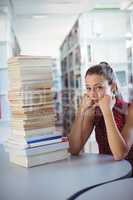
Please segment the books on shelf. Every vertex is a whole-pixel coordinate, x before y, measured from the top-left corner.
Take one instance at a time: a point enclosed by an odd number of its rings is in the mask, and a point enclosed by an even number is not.
[[[29,167],[66,158],[68,155],[67,151],[68,147],[68,142],[60,133],[56,133],[55,130],[56,115],[54,109],[54,101],[52,87],[53,87],[52,72],[52,65],[53,61],[51,57],[20,56],[9,59],[8,64],[9,77],[10,81],[9,92],[9,99],[12,117],[10,122],[12,130],[11,135],[5,143],[5,148],[9,153],[10,161],[21,165],[27,167]]]

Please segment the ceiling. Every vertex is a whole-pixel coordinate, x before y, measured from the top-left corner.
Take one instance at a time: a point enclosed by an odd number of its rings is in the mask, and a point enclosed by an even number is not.
[[[67,15],[72,14],[77,14],[85,10],[87,10],[96,5],[108,5],[120,6],[121,3],[125,1],[127,2],[130,0],[108,0],[110,1],[104,0],[22,0],[11,0],[12,4],[13,4],[16,15],[21,15],[44,14],[49,14],[47,15],[54,14],[63,14]]]
[[[12,6],[13,11],[14,15],[14,19],[13,21],[17,37],[23,54],[41,55],[45,55],[58,56],[58,50],[65,37],[68,33],[77,18],[80,13],[88,11],[92,9],[97,6],[108,7],[120,7],[122,3],[129,0],[109,0],[111,1],[106,0],[0,0],[0,5],[3,5],[7,1],[9,1]]]

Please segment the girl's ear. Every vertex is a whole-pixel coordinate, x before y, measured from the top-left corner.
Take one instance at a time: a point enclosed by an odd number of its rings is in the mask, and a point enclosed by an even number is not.
[[[115,95],[118,89],[117,84],[114,82],[113,81],[111,88],[111,90]]]

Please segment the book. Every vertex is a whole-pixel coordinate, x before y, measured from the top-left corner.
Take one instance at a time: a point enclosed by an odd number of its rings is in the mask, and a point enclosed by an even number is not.
[[[27,140],[25,141],[36,140],[44,139],[47,138],[45,139],[49,138],[48,139],[54,136],[54,137],[58,136],[56,137],[61,137],[65,138],[66,137],[62,136],[62,132],[60,130],[56,131],[57,130],[53,131],[52,129],[52,132],[48,132],[48,133],[45,132],[41,134],[36,135],[38,134],[34,134],[30,136],[26,136],[13,134],[13,132],[11,132],[11,135],[7,138],[10,139],[8,138],[16,139],[18,141],[24,141]]]
[[[36,68],[37,64],[39,66],[47,66],[51,67],[52,63],[53,65],[53,60],[49,55],[48,57],[44,56],[33,56],[23,55],[19,55],[21,56],[18,56],[10,58],[9,57],[8,64],[10,64],[14,66],[14,64],[18,64],[18,63],[22,65],[23,66],[27,66],[25,67],[29,66],[27,67],[32,66],[32,67],[35,66]]]
[[[67,159],[69,155],[68,151],[66,149],[64,150],[60,150],[48,153],[40,154],[42,155],[30,156],[22,156],[16,155],[10,152],[9,151],[9,156],[10,162],[17,164],[24,167],[32,167],[48,163],[59,161],[65,159]]]
[[[61,141],[61,142],[50,144],[39,146],[34,147],[30,148],[20,149],[15,146],[11,146],[13,147],[8,146],[6,147],[7,151],[11,152],[12,154],[24,156],[31,156],[45,153],[57,151],[57,150],[68,149],[69,146],[68,141],[64,142]]]
[[[55,122],[53,121],[49,122],[35,124],[26,124],[24,125],[20,123],[18,124],[12,124],[11,122],[11,128],[18,130],[25,130],[23,131],[28,130],[38,129],[52,127],[55,125]]]
[[[54,101],[53,88],[53,80],[52,71],[53,59],[49,57],[29,56],[18,56],[9,59],[8,61],[9,85],[9,99],[12,118],[10,123],[12,130],[11,135],[6,142],[5,146],[9,153],[11,160],[19,164],[24,163],[25,167],[26,166],[38,165],[39,163],[43,163],[56,160],[63,159],[63,154],[66,158],[66,154],[62,152],[67,149],[68,141],[62,141],[62,135],[55,135],[55,129],[56,117]],[[52,152],[59,152],[59,149],[61,153],[55,154],[55,158],[49,155],[53,155]],[[31,164],[28,163],[31,161]],[[46,155],[46,159],[44,158]],[[41,155],[44,154],[44,156]],[[38,157],[41,156],[41,158]]]
[[[46,135],[51,134],[55,132],[55,127],[53,126],[49,127],[48,127],[36,129],[25,130],[27,129],[24,130],[23,128],[21,129],[22,128],[18,128],[18,130],[14,128],[13,130],[12,128],[12,135],[17,136],[29,137],[41,135],[48,134]]]
[[[33,138],[35,137],[27,138],[26,140],[26,138],[22,140],[17,139],[11,136],[8,139],[5,143],[5,147],[6,146],[10,148],[23,149],[33,147],[45,145],[61,142],[64,140],[62,136],[63,135],[56,135],[52,134],[52,135],[41,137],[43,136],[36,138],[38,137]]]

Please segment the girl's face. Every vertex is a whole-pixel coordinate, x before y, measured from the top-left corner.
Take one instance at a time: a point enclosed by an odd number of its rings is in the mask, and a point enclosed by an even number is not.
[[[99,99],[100,99],[106,94],[110,95],[112,94],[111,89],[111,85],[109,85],[107,80],[103,77],[105,76],[94,74],[90,75],[87,75],[85,79],[87,93],[91,100],[92,100],[97,103]]]

